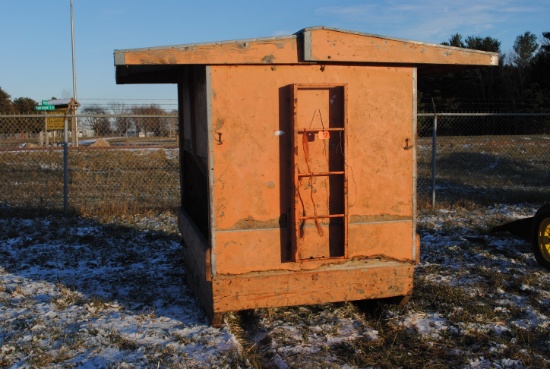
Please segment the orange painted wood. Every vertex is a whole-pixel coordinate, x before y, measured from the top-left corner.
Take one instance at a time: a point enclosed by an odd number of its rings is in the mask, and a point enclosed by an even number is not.
[[[202,64],[267,64],[298,63],[298,48],[296,36],[286,36],[284,37],[211,43],[187,45],[182,45],[115,51],[119,58],[118,65],[154,65],[158,64],[165,65]]]
[[[216,244],[217,242],[216,256],[217,272],[221,274],[241,274],[261,271],[285,269],[291,264],[297,263],[283,263],[281,245],[285,245],[288,241],[287,232],[286,228],[280,229],[272,228],[270,229],[252,229],[244,231],[222,232],[216,232]]]
[[[498,54],[494,53],[412,41],[395,39],[379,36],[319,27],[304,30],[305,55],[304,61],[331,62],[360,62],[364,63],[417,64],[464,65],[474,65],[485,66],[498,65]]]
[[[375,223],[356,223],[350,222],[348,232],[348,250],[350,258],[366,257],[368,258],[378,256],[393,259],[414,262],[411,236],[412,234],[412,218],[410,221],[394,221]]]
[[[404,150],[408,138],[410,146],[415,144],[412,110],[413,105],[412,68],[365,67],[355,66],[327,66],[324,72],[317,66],[278,66],[275,70],[262,66],[217,66],[211,68],[213,135],[222,134],[223,144],[213,146],[214,172],[214,202],[217,230],[244,229],[257,225],[265,227],[278,226],[281,215],[288,212],[288,186],[292,179],[288,175],[289,155],[294,151],[289,146],[290,121],[292,112],[288,85],[299,79],[309,80],[318,79],[321,83],[348,81],[348,133],[347,154],[349,216],[364,216],[371,215],[412,216],[413,150]]]
[[[214,312],[222,312],[247,309],[308,304],[317,304],[340,301],[351,301],[367,299],[409,295],[412,291],[414,266],[408,263],[401,263],[390,261],[385,262],[381,261],[361,262],[354,261],[339,265],[334,265],[307,271],[295,272],[274,272],[252,273],[235,276],[228,276],[218,275],[212,282],[214,301]]]
[[[412,64],[490,66],[498,65],[498,53],[493,53],[408,40],[403,40],[362,33],[322,27],[313,27],[302,30],[303,38],[294,35],[277,37],[192,44],[123,50],[115,50],[115,64],[120,66],[125,65],[174,65],[197,64],[207,65],[220,64],[295,64],[301,62],[356,62],[363,63]]]
[[[413,68],[342,66],[326,66],[323,72],[319,66],[279,66],[275,69],[265,66],[214,66],[209,69],[212,88],[212,136],[223,136],[223,143],[213,145],[214,206],[216,250],[216,270],[220,273],[240,274],[255,271],[301,269],[305,263],[290,263],[288,247],[293,223],[291,207],[291,156],[297,148],[291,148],[290,136],[293,107],[290,86],[297,80],[318,80],[320,85],[328,86],[346,80],[348,92],[348,112],[346,169],[347,173],[348,215],[351,223],[378,222],[409,219],[407,224],[375,225],[355,228],[352,242],[349,238],[350,257],[363,257],[382,255],[401,260],[413,260],[414,233],[412,229],[414,150],[405,150],[406,142],[414,146],[413,121]],[[313,223],[303,229],[313,237],[317,231]],[[317,267],[328,261],[317,260],[312,262]],[[319,188],[315,195],[322,199],[323,188]],[[327,207],[324,199],[317,205]],[[315,257],[330,256],[319,253]],[[339,130],[330,135],[340,135]],[[306,170],[301,162],[301,172]]]
[[[306,269],[314,269],[329,264],[337,264],[346,261],[329,259],[319,260],[297,263],[283,258],[284,252],[281,248],[288,244],[287,228],[280,229],[252,229],[244,231],[230,232],[217,232],[216,237],[217,245],[216,254],[217,270],[219,274],[232,274],[237,275],[246,273],[279,270],[298,271]],[[414,263],[411,238],[412,230],[412,220],[365,223],[357,224],[350,221],[348,235],[348,252],[350,258],[363,258],[382,257]],[[316,228],[308,228],[315,235]]]

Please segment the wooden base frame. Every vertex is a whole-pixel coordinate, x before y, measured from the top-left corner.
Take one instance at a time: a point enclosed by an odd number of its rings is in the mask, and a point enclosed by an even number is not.
[[[221,326],[223,316],[226,312],[260,308],[361,300],[405,296],[412,294],[414,267],[413,263],[377,259],[347,260],[334,260],[334,262],[312,270],[288,271],[289,270],[255,272],[233,275],[212,275],[210,248],[184,211],[180,210],[178,223],[185,241],[185,264],[188,284],[199,301],[213,326]]]

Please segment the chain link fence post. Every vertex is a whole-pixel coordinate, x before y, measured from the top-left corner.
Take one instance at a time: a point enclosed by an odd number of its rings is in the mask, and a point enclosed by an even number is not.
[[[431,170],[431,206],[433,210],[435,208],[436,200],[436,172],[437,150],[437,132],[438,116],[436,112],[433,117],[432,136],[432,147]]]
[[[68,216],[69,186],[68,163],[68,119],[66,114],[64,120],[64,134],[63,157],[63,177],[64,181],[63,192],[63,213],[66,218]]]

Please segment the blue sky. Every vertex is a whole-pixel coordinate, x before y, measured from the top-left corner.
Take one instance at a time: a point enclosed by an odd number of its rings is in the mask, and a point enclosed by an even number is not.
[[[414,1],[290,0],[265,1],[261,0],[194,1],[180,0],[73,0],[74,8],[77,85],[77,98],[83,104],[103,104],[114,100],[132,104],[155,102],[168,107],[176,97],[175,85],[115,85],[113,55],[114,49],[122,49],[273,36],[291,34],[307,26],[325,26],[406,39],[435,43],[446,42],[454,32],[467,36],[490,36],[500,40],[502,52],[509,53],[517,36],[528,30],[541,38],[542,32],[550,31],[550,0],[418,0]],[[0,0],[0,30],[3,37],[0,46],[0,87],[14,99],[18,97],[29,97],[38,101],[52,97],[71,97],[73,90],[70,26],[70,0]]]

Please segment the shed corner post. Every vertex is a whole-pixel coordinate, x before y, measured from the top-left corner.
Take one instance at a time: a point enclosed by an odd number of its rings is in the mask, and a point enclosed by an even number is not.
[[[418,124],[418,69],[414,66],[412,73],[412,87],[413,91],[412,112],[412,134],[413,138],[412,149],[412,223],[412,260],[418,260],[420,252],[419,249],[419,238],[416,232],[417,222],[417,212],[418,214],[417,205],[417,179],[418,177],[417,160]]]
[[[209,205],[210,255],[211,277],[213,278],[217,275],[216,260],[216,229],[215,206],[215,199],[214,156],[214,141],[212,133],[213,131],[212,101],[213,95],[211,75],[211,66],[206,65],[205,70],[206,94],[206,120],[208,136],[208,181],[209,193],[208,191]]]

